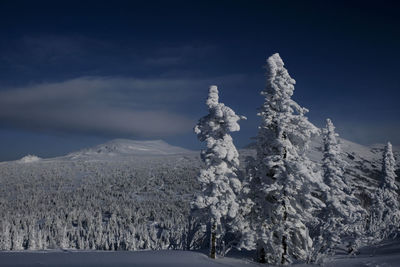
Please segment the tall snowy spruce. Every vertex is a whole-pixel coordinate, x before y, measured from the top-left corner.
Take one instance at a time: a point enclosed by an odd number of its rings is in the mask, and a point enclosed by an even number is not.
[[[326,119],[326,127],[323,131],[323,181],[327,186],[323,192],[323,199],[326,205],[323,209],[320,216],[321,222],[318,234],[314,243],[314,249],[311,261],[319,262],[322,256],[328,254],[333,254],[333,249],[342,243],[345,239],[349,242],[348,246],[349,252],[354,251],[363,232],[363,219],[366,212],[361,206],[360,201],[353,195],[349,185],[345,180],[344,171],[346,164],[341,158],[341,151],[340,146],[336,138],[338,136],[335,132],[335,128],[330,119]]]
[[[237,177],[237,171],[239,164],[238,153],[234,145],[230,132],[240,131],[240,127],[238,121],[246,117],[236,115],[232,109],[219,102],[219,99],[217,86],[210,86],[209,93],[206,103],[208,107],[209,114],[200,119],[194,130],[197,135],[199,140],[206,143],[206,149],[202,151],[201,157],[205,164],[205,168],[201,170],[198,179],[202,186],[202,193],[195,200],[193,204],[194,208],[202,210],[206,215],[210,224],[210,258],[216,258],[217,246],[218,240],[223,234],[227,226],[237,214],[239,207],[237,199],[237,195],[241,189],[241,183]]]
[[[375,241],[380,241],[399,231],[400,221],[399,200],[397,191],[398,187],[395,183],[396,176],[395,171],[395,165],[396,165],[392,150],[392,146],[390,142],[388,142],[384,149],[382,167],[382,178],[381,183],[373,198],[372,210],[371,210],[369,226],[369,233]]]
[[[324,206],[322,202],[311,194],[312,188],[322,182],[321,176],[315,169],[314,165],[305,154],[311,137],[319,133],[318,129],[310,123],[305,115],[308,110],[298,105],[291,97],[293,95],[295,80],[290,77],[279,54],[275,54],[267,59],[267,82],[266,87],[261,93],[265,101],[259,113],[261,120],[257,137],[257,155],[248,175],[249,182],[248,195],[254,204],[249,214],[243,215],[250,222],[242,235],[242,247],[250,249],[257,248],[257,261],[273,264],[289,264],[295,261],[306,261],[312,249],[312,242],[307,225],[313,223],[314,219],[313,212]]]

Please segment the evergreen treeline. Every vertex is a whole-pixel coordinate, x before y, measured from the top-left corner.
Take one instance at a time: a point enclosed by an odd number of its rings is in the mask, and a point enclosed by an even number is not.
[[[151,249],[185,249],[198,247],[188,235],[192,230],[188,203],[198,189],[198,183],[192,183],[198,171],[192,160],[187,160],[183,157],[170,157],[166,160],[162,158],[133,158],[124,162],[108,161],[81,162],[77,161],[70,162],[52,161],[29,164],[13,163],[2,166],[0,194],[0,250],[29,250],[62,248],[67,249],[126,250]],[[149,166],[149,162],[155,165]]]

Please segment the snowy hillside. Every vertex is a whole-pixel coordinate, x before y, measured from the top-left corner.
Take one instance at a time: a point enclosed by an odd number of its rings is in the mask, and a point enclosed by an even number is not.
[[[342,138],[338,138],[342,151],[341,155],[348,165],[346,168],[346,175],[353,181],[354,185],[360,194],[365,189],[372,189],[377,185],[381,175],[382,159],[382,155],[384,148],[384,144],[375,144],[370,146],[366,146],[358,144]],[[321,164],[322,156],[322,137],[316,137],[311,141],[309,149],[307,153],[309,158],[314,162]],[[398,176],[400,176],[400,146],[393,146],[393,152],[396,159]],[[241,154],[253,156],[255,155],[255,144],[253,143],[241,150]]]
[[[189,214],[189,202],[198,190],[198,185],[195,181],[199,166],[199,154],[180,148],[171,146],[162,141],[143,141],[115,140],[108,143],[61,157],[33,161],[29,164],[22,164],[18,161],[0,163],[0,249],[11,250],[54,248],[65,248],[119,250],[185,248],[191,246],[190,241],[186,235],[190,222],[187,218]]]
[[[197,232],[189,216],[190,202],[200,189],[196,176],[201,165],[199,153],[171,146],[162,141],[135,141],[118,139],[110,142],[61,157],[49,159],[31,160],[29,164],[22,164],[18,161],[0,163],[0,249],[11,250],[64,248],[71,249],[132,250],[149,249],[171,249],[200,248],[205,240],[201,232]],[[343,156],[348,163],[347,174],[359,191],[359,197],[365,198],[364,205],[368,205],[368,191],[376,185],[380,174],[382,146],[365,147],[342,139]],[[319,163],[321,156],[320,140],[314,140],[311,146],[310,157]],[[240,152],[241,169],[245,166],[246,157],[255,155],[255,150],[243,148]],[[399,149],[394,154],[399,161]]]
[[[106,143],[90,148],[69,154],[65,157],[73,159],[84,159],[82,158],[91,159],[106,158],[110,159],[112,157],[118,156],[149,155],[171,155],[192,153],[193,151],[188,150],[180,147],[170,145],[162,140],[141,141],[137,141],[126,139],[116,139]]]
[[[377,186],[381,176],[382,160],[382,156],[384,148],[384,144],[378,144],[371,146],[364,146],[339,137],[342,153],[342,157],[346,162],[348,164],[346,168],[346,175],[352,180],[354,188],[357,190],[359,195],[363,195]],[[322,155],[321,141],[320,138],[316,138],[311,142],[309,154],[310,159],[316,162],[320,162]],[[393,147],[393,151],[397,164],[397,171],[400,175],[400,151],[399,147]]]
[[[338,266],[345,267],[360,267],[364,266],[385,267],[395,267],[400,266],[400,240],[396,239],[398,240],[386,241],[377,245],[364,247],[365,248],[360,249],[359,254],[355,256],[341,255],[339,254],[333,257],[327,258],[324,262],[323,266],[330,267],[334,267]]]

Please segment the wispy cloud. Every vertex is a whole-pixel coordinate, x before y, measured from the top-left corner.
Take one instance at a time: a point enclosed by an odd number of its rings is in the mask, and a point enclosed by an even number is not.
[[[92,77],[82,77],[61,82],[39,84],[25,87],[4,89],[0,92],[0,120],[14,126],[32,128],[40,128],[68,131],[140,136],[162,136],[186,132],[191,130],[194,121],[188,117],[179,114],[172,108],[191,95],[187,89],[193,85],[193,81],[179,80],[116,78]]]
[[[115,40],[110,42],[77,35],[44,35],[27,35],[12,41],[12,45],[4,46],[0,45],[0,65],[7,66],[6,71],[0,72],[0,124],[29,129],[65,131],[84,133],[102,134],[118,136],[145,137],[153,138],[190,132],[204,108],[203,102],[210,84],[221,85],[226,95],[236,99],[233,92],[237,86],[247,87],[246,75],[218,73],[214,77],[208,67],[208,59],[218,53],[219,48],[211,44],[201,43],[175,43],[147,46]],[[207,66],[205,71],[198,66]],[[230,95],[227,90],[232,90]]]
[[[190,132],[197,119],[190,111],[194,103],[202,103],[201,99],[206,97],[207,86],[214,83],[233,84],[245,80],[244,75],[197,79],[193,78],[183,79],[169,77],[165,78],[140,78],[114,77],[81,77],[60,82],[44,83],[15,88],[1,88],[0,93],[0,122],[16,127],[40,130],[52,130],[120,136],[145,137],[163,137]]]

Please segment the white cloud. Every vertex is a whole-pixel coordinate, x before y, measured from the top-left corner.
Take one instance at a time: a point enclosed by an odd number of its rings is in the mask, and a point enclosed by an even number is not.
[[[193,88],[195,81],[172,79],[145,79],[90,77],[83,77],[75,79],[59,82],[38,84],[19,88],[12,88],[0,90],[0,121],[19,127],[80,132],[88,132],[119,135],[147,136],[152,137],[169,135],[191,131],[194,121],[187,116],[178,114],[174,107],[179,105],[187,98],[193,96]]]

